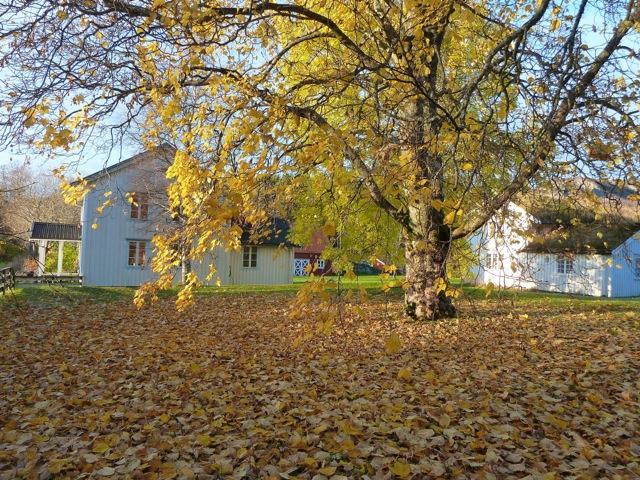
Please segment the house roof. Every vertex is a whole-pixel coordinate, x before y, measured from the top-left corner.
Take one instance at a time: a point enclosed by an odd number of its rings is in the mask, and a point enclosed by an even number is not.
[[[71,224],[51,223],[43,222],[33,222],[32,231],[30,237],[31,240],[55,240],[76,241],[80,241],[81,237],[81,228],[79,225]]]
[[[614,225],[607,222],[595,222],[588,224],[583,224],[575,226],[542,224],[536,228],[532,239],[521,251],[529,253],[564,253],[587,254],[608,254],[640,230],[640,224],[618,223]]]
[[[155,154],[165,152],[163,153],[171,154],[175,153],[175,148],[168,143],[164,143],[157,147],[140,153],[116,163],[84,177],[84,180],[90,181],[94,181],[106,176],[114,173],[128,166],[149,158]]]
[[[520,203],[534,219],[534,223],[528,232],[531,241],[522,249],[523,252],[538,253],[608,254],[640,230],[640,202],[634,198],[638,191],[633,187],[621,186],[591,179],[581,179],[558,193],[538,192],[527,201]]]
[[[243,231],[240,242],[244,245],[287,246],[291,247],[296,245],[287,239],[291,228],[289,222],[285,219],[273,217],[258,228],[254,230],[250,224],[246,224],[242,225]]]

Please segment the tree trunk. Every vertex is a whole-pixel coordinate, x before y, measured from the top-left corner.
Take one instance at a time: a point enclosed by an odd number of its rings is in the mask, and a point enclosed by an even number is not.
[[[442,282],[446,282],[446,263],[448,255],[449,242],[443,242],[428,238],[407,241],[405,252],[406,266],[406,277],[407,287],[405,293],[405,312],[410,318],[420,321],[427,321],[456,316],[456,311],[451,298],[447,296]]]

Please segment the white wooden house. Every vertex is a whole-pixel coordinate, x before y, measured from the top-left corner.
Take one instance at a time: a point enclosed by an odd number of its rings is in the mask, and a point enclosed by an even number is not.
[[[161,232],[173,221],[164,211],[165,171],[175,152],[169,147],[161,147],[132,157],[86,177],[93,187],[84,199],[81,212],[81,249],[80,272],[84,286],[137,286],[157,278],[149,265],[153,250],[152,239],[154,234]],[[191,268],[204,283],[239,284],[284,284],[292,282],[293,246],[287,239],[288,223],[279,219],[273,219],[270,232],[257,241],[252,241],[248,235],[243,235],[240,251],[227,251],[221,247],[214,250],[201,262],[192,263]],[[218,275],[209,281],[205,280],[211,263],[215,263]],[[109,198],[113,202],[105,208],[99,208]]]
[[[484,228],[471,238],[471,244],[478,257],[478,265],[472,272],[471,280],[478,284],[492,284],[499,287],[510,287],[608,297],[623,297],[640,296],[640,221],[628,213],[616,221],[593,221],[586,224],[561,222],[551,207],[542,215],[539,210],[530,209],[511,203],[491,220]]]

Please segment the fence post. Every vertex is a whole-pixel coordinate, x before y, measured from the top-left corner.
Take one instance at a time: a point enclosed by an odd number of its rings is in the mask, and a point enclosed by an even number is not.
[[[11,267],[0,269],[0,292],[4,295],[7,291],[15,288],[15,270]]]

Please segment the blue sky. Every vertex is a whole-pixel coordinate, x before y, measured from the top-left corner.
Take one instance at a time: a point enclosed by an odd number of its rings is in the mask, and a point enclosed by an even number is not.
[[[54,158],[47,158],[34,154],[15,153],[10,150],[0,151],[0,166],[20,165],[26,162],[36,171],[40,171],[49,173],[54,169],[63,165],[70,165],[69,173],[74,174],[76,171],[84,176],[95,172],[109,165],[125,159],[137,153],[141,150],[141,146],[130,144],[123,144],[110,152],[89,148],[84,151],[82,155],[64,155]]]
[[[36,154],[26,155],[20,152],[23,148],[10,149],[0,152],[0,167],[14,164],[18,165],[28,161],[34,170],[48,172],[62,165],[70,165],[69,173],[73,174],[76,171],[82,175],[87,175],[119,161],[127,158],[141,151],[141,147],[132,141],[118,145],[111,151],[89,147],[85,148],[83,155],[62,155],[48,159]],[[599,47],[605,42],[608,23],[607,19],[601,17],[596,9],[589,7],[582,24],[586,26],[595,25],[600,29],[604,28],[605,32],[600,31],[594,32],[589,28],[585,28],[583,40],[587,42],[590,46]]]

